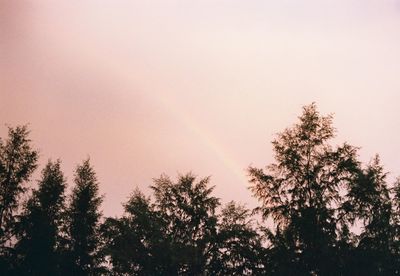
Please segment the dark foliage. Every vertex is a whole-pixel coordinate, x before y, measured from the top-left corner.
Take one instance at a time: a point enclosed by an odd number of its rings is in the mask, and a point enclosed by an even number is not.
[[[251,219],[250,211],[243,206],[231,201],[224,208],[223,207],[215,243],[216,251],[213,256],[208,273],[212,275],[261,275],[265,269],[263,262],[265,250],[262,246],[262,238],[255,228]]]
[[[49,161],[43,170],[38,189],[33,192],[32,196],[28,201],[21,216],[17,229],[17,233],[18,241],[15,247],[17,259],[19,263],[18,270],[18,275],[60,275],[60,270],[61,259],[60,252],[60,233],[63,222],[64,204],[65,196],[64,194],[66,186],[65,180],[60,168],[60,161],[54,163]]]
[[[399,271],[394,264],[399,255],[395,254],[396,250],[395,243],[396,237],[393,230],[394,222],[390,191],[385,181],[386,176],[377,156],[367,168],[363,169],[357,158],[357,148],[344,144],[333,148],[328,142],[335,136],[331,116],[321,116],[317,110],[315,104],[304,107],[299,123],[279,134],[273,144],[276,162],[268,166],[265,170],[254,168],[249,169],[252,184],[251,189],[256,197],[260,200],[261,206],[257,209],[265,219],[271,219],[274,225],[266,230],[269,241],[266,270],[272,274],[299,275],[342,275],[391,274]],[[360,226],[363,231],[358,235],[350,231]]]
[[[377,154],[367,166],[358,160],[357,148],[346,143],[336,146],[331,144],[335,134],[330,115],[322,116],[314,104],[304,107],[298,123],[278,134],[272,143],[276,161],[263,169],[249,167],[250,189],[261,205],[252,211],[233,201],[222,207],[218,198],[214,197],[209,178],[199,179],[191,173],[179,175],[176,182],[164,175],[154,180],[149,198],[136,189],[124,205],[123,216],[103,218],[100,209],[102,201],[95,171],[88,160],[77,166],[71,195],[66,199],[66,182],[58,161],[49,161],[43,170],[37,188],[30,193],[26,184],[36,167],[38,153],[31,146],[27,127],[9,128],[8,138],[0,141],[0,275],[385,275],[400,275],[400,178],[391,185]]]
[[[107,218],[105,222],[102,226],[102,230],[106,246],[104,248],[105,255],[109,257],[111,267],[110,274],[115,275],[170,275],[170,270],[172,270],[171,255],[169,251],[169,242],[165,235],[166,229],[166,224],[161,215],[161,213],[155,210],[155,206],[143,194],[136,190],[131,197],[128,202],[124,205],[125,213],[121,218]]]
[[[98,193],[98,181],[94,170],[90,164],[89,158],[77,167],[75,173],[75,186],[72,192],[70,201],[70,205],[67,210],[66,225],[66,236],[64,256],[65,260],[63,268],[63,274],[70,275],[96,275],[100,273],[102,259],[99,253],[100,244],[99,231],[101,214],[99,208],[103,198]]]
[[[30,139],[28,138],[29,132],[26,126],[18,126],[17,128],[8,128],[8,138],[4,141],[0,139],[0,274],[3,275],[10,273],[10,265],[13,261],[13,253],[14,239],[13,234],[15,230],[16,215],[20,203],[19,201],[20,197],[26,190],[25,184],[29,179],[31,175],[37,166],[38,152],[32,148]]]

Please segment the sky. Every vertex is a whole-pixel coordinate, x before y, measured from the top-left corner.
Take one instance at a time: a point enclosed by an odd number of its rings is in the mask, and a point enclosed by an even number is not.
[[[277,133],[296,122],[303,106],[315,102],[322,114],[333,113],[337,136],[334,143],[348,142],[360,148],[360,159],[367,163],[376,152],[381,155],[382,162],[392,178],[400,174],[400,0],[275,0],[218,0],[74,1],[0,1],[0,137],[7,137],[7,125],[29,124],[34,145],[40,150],[40,170],[49,158],[62,160],[62,166],[71,187],[74,167],[89,156],[100,181],[100,192],[105,195],[103,206],[104,215],[121,215],[122,204],[137,186],[150,196],[149,186],[153,179],[164,173],[175,179],[178,174],[191,171],[199,177],[211,176],[211,184],[215,186],[215,194],[224,203],[233,199],[254,208],[258,203],[250,194],[246,169],[249,165],[262,167],[274,161],[271,143]]]

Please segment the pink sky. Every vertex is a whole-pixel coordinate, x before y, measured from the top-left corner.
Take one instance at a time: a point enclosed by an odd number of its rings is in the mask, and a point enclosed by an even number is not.
[[[400,174],[400,50],[400,0],[296,1],[234,0],[170,1],[166,0],[120,1],[0,1],[0,136],[6,137],[6,124],[12,125],[29,123],[35,145],[40,149],[42,166],[48,158],[61,158],[70,183],[74,167],[89,155],[101,181],[101,192],[106,195],[103,206],[105,215],[120,214],[121,204],[136,186],[146,191],[153,178],[165,173],[173,177],[179,172],[191,171],[200,176],[211,175],[216,195],[226,202],[232,199],[254,206],[255,202],[247,188],[246,169],[250,164],[261,167],[273,161],[270,143],[276,133],[295,122],[302,106],[315,101],[322,113],[335,113],[334,123],[338,130],[338,141],[344,140],[361,147],[360,156],[366,162],[375,153],[381,154],[382,160],[393,177]]]

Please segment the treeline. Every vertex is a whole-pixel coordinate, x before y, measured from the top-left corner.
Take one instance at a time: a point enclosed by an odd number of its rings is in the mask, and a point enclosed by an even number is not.
[[[164,175],[153,181],[151,198],[136,189],[124,205],[124,213],[119,217],[103,217],[101,211],[102,198],[99,194],[99,184],[90,160],[84,160],[75,170],[72,193],[66,194],[67,184],[59,161],[48,161],[42,171],[36,188],[29,187],[31,174],[37,169],[38,154],[29,138],[29,132],[26,126],[9,128],[8,138],[0,139],[0,275],[396,275],[400,273],[400,180],[388,184],[386,173],[377,155],[367,165],[359,161],[357,148],[345,143],[336,147],[329,144],[335,133],[331,116],[320,115],[314,104],[304,107],[298,123],[278,134],[272,143],[276,161],[263,169],[249,167],[250,190],[260,203],[254,211],[232,201],[223,206],[213,193],[209,178],[199,178],[190,173],[173,180]]]

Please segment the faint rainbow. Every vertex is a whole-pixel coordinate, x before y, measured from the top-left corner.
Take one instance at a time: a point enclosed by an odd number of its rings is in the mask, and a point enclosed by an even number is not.
[[[174,115],[178,119],[193,133],[199,138],[205,146],[211,150],[224,165],[226,167],[237,177],[243,182],[247,182],[244,169],[238,163],[228,152],[215,138],[207,129],[203,127],[197,122],[186,112],[179,108],[178,106],[168,99],[159,97],[158,101]]]
[[[185,127],[198,136],[204,145],[212,151],[224,166],[236,176],[241,182],[246,183],[247,181],[245,171],[233,157],[228,152],[205,127],[202,126],[196,121],[189,114],[179,107],[179,105],[164,97],[154,97],[154,95],[150,95],[151,99],[161,104],[164,108],[175,116],[175,118],[181,121]],[[79,47],[73,47],[67,38],[62,39],[53,37],[54,42],[58,42],[60,49],[63,49],[61,56],[68,53],[72,56],[67,57],[67,62],[75,61],[78,56],[80,61],[85,61],[86,66],[95,66],[95,71],[104,71],[103,73],[107,76],[111,76],[132,87],[132,77],[136,73],[125,64],[119,63],[105,55],[101,54],[95,54],[96,50],[83,43],[74,43],[74,46],[79,44]],[[52,49],[56,49],[56,47],[52,47]],[[69,47],[64,46],[69,44]],[[75,36],[74,40],[77,40]]]

